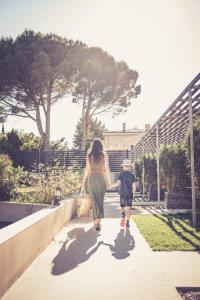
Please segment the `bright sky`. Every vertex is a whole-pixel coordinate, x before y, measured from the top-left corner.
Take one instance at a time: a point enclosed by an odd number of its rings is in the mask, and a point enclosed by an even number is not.
[[[133,103],[126,114],[112,119],[106,114],[98,117],[105,124],[107,129],[117,130],[122,128],[122,123],[126,122],[129,129],[134,127],[143,128],[146,123],[153,124],[189,83],[200,72],[200,0],[85,0],[36,0],[32,1],[22,0],[0,0],[0,35],[15,37],[26,29],[31,29],[45,33],[52,32],[69,38],[78,39],[84,42],[89,46],[99,46],[114,56],[116,60],[125,60],[131,68],[136,69],[139,73],[139,82],[142,87],[142,93]],[[52,113],[52,130],[51,135],[53,139],[65,137],[71,142],[77,121],[81,114],[81,110],[76,104],[72,104],[70,99],[63,99],[61,103],[55,106]],[[36,125],[32,122],[14,118],[10,118],[5,126],[7,131],[13,128],[22,128],[26,131],[32,131],[37,133]]]

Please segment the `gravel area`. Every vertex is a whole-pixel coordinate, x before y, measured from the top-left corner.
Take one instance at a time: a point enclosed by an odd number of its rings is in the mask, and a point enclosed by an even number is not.
[[[190,289],[189,291],[186,290],[182,291],[184,290],[179,290],[180,295],[181,295],[184,300],[200,300],[200,288],[195,288],[194,290]]]

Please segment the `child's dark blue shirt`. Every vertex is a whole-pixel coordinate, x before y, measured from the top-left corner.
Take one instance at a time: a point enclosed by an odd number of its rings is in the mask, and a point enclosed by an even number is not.
[[[120,192],[119,190],[120,196],[127,198],[133,198],[132,183],[136,181],[135,175],[130,171],[126,170],[128,171],[124,171],[120,172],[120,173],[118,177],[118,181],[119,179],[121,183],[120,188]]]

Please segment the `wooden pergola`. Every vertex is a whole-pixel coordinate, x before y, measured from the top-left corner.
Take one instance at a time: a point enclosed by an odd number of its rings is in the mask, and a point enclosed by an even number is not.
[[[167,145],[179,143],[185,138],[185,136],[188,129],[190,133],[191,163],[191,176],[192,198],[193,226],[196,226],[196,206],[195,183],[194,159],[193,136],[193,119],[200,115],[200,72],[175,100],[150,129],[135,146],[135,158],[142,158],[145,153],[152,152],[157,152],[157,179],[158,201],[160,206],[160,192],[159,159],[159,155],[160,145]],[[143,195],[144,193],[144,179],[143,181]]]

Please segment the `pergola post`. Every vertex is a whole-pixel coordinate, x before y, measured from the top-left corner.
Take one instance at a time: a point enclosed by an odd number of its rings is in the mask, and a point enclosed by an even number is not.
[[[195,183],[195,176],[194,157],[194,150],[193,131],[193,121],[192,102],[192,98],[191,89],[188,90],[189,102],[189,122],[190,140],[190,147],[191,165],[191,178],[192,196],[192,219],[193,225],[195,228],[196,224],[196,202]]]
[[[38,153],[38,171],[40,175],[40,169],[41,163],[40,165],[41,155],[40,148],[39,146]]]
[[[63,163],[65,169],[65,151],[64,149],[63,158]]]
[[[132,164],[135,163],[135,150],[133,145],[131,145],[130,155],[130,159]]]
[[[143,199],[144,201],[144,196],[145,192],[144,191],[145,187],[144,180],[145,173],[144,168],[144,139],[142,139],[142,175],[143,189]]]
[[[159,155],[160,150],[159,135],[159,123],[157,123],[156,126],[156,144],[157,152],[156,150],[157,160],[157,194],[158,204],[160,208],[160,170]]]

